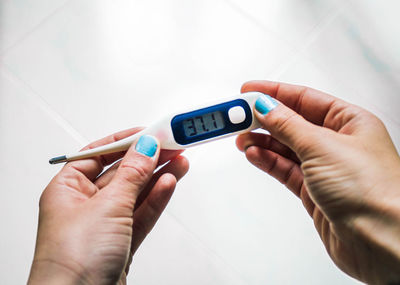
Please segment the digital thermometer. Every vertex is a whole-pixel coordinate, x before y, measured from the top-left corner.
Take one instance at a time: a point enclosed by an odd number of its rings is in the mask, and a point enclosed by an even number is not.
[[[168,116],[157,123],[133,135],[112,143],[92,149],[83,151],[73,154],[56,157],[49,160],[50,164],[54,164],[69,161],[82,159],[105,154],[127,150],[132,143],[136,142],[138,138],[145,134],[157,137],[161,145],[161,149],[178,150],[183,149],[206,142],[237,134],[246,132],[261,127],[253,113],[253,108],[257,99],[263,93],[255,92],[248,92],[235,97],[208,104],[195,109],[191,109]]]

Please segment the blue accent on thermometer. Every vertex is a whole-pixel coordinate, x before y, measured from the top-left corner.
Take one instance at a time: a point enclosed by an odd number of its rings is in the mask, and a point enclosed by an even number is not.
[[[263,93],[255,92],[248,92],[235,97],[222,100],[195,108],[176,113],[166,117],[149,127],[133,135],[116,142],[110,144],[68,155],[53,158],[48,161],[52,164],[87,158],[100,155],[127,150],[132,143],[136,143],[139,138],[144,135],[149,135],[157,137],[161,145],[161,149],[168,149],[177,150],[229,136],[253,130],[260,127],[260,125],[254,116],[253,109],[257,99]]]
[[[250,126],[253,120],[251,110],[249,105],[244,99],[237,99],[232,101],[231,101],[193,111],[175,116],[171,122],[171,126],[173,133],[176,142],[182,145],[186,145],[197,142],[246,129]],[[237,124],[232,123],[229,117],[229,110],[234,107],[243,108],[244,114],[243,121]]]

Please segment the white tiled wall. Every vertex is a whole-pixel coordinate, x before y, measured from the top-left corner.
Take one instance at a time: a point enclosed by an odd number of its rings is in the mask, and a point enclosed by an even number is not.
[[[59,168],[46,164],[49,157],[78,149],[83,144],[121,129],[137,125],[146,125],[174,109],[237,93],[244,81],[252,79],[272,79],[307,85],[323,90],[371,110],[383,119],[392,135],[396,145],[400,146],[398,106],[400,79],[400,26],[396,15],[400,5],[397,0],[380,1],[366,0],[335,1],[329,0],[151,0],[147,1],[131,0],[3,0],[0,4],[0,162],[2,189],[0,256],[0,278],[2,284],[20,284],[26,281],[33,252],[37,222],[38,199],[42,190]],[[191,170],[182,181],[165,213],[136,256],[128,280],[134,284],[353,284],[358,283],[339,271],[330,260],[299,201],[280,184],[248,164],[241,153],[237,151],[232,138],[186,151],[191,163]]]
[[[0,279],[2,284],[25,284],[32,260],[35,241],[35,233],[37,228],[38,206],[40,194],[51,178],[59,170],[60,166],[52,167],[45,163],[45,158],[50,156],[59,151],[59,147],[78,148],[79,144],[52,117],[42,104],[38,104],[37,99],[30,90],[25,88],[24,84],[17,80],[4,68],[0,68],[0,130],[1,134],[0,147],[1,151],[0,168],[0,176],[3,183],[1,190],[2,194],[0,212],[1,235],[0,242]]]

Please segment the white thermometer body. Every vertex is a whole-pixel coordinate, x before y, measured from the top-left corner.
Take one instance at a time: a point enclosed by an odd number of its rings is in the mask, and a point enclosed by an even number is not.
[[[81,159],[115,152],[124,151],[128,149],[132,143],[136,142],[138,138],[145,134],[157,137],[161,145],[161,149],[178,150],[229,136],[246,132],[261,127],[256,119],[253,112],[253,108],[257,99],[262,94],[258,92],[248,92],[235,97],[217,101],[200,107],[173,114],[153,125],[133,135],[113,143],[102,146],[92,149],[79,152],[75,154],[67,155],[53,158],[48,161],[52,164]]]

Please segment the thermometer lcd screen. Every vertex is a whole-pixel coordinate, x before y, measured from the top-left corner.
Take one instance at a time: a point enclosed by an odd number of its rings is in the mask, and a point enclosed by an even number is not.
[[[209,113],[198,116],[184,120],[183,123],[184,132],[186,137],[192,137],[200,135],[214,131],[222,129],[226,126],[224,122],[223,117],[220,111]]]
[[[229,101],[204,108],[195,110],[185,113],[178,114],[171,119],[171,127],[176,144],[186,145],[219,137],[246,129],[252,125],[252,115],[250,106],[244,99],[236,99],[235,100]],[[239,107],[243,109],[245,113],[245,117],[243,121],[238,123],[233,122],[230,110],[236,107]]]

